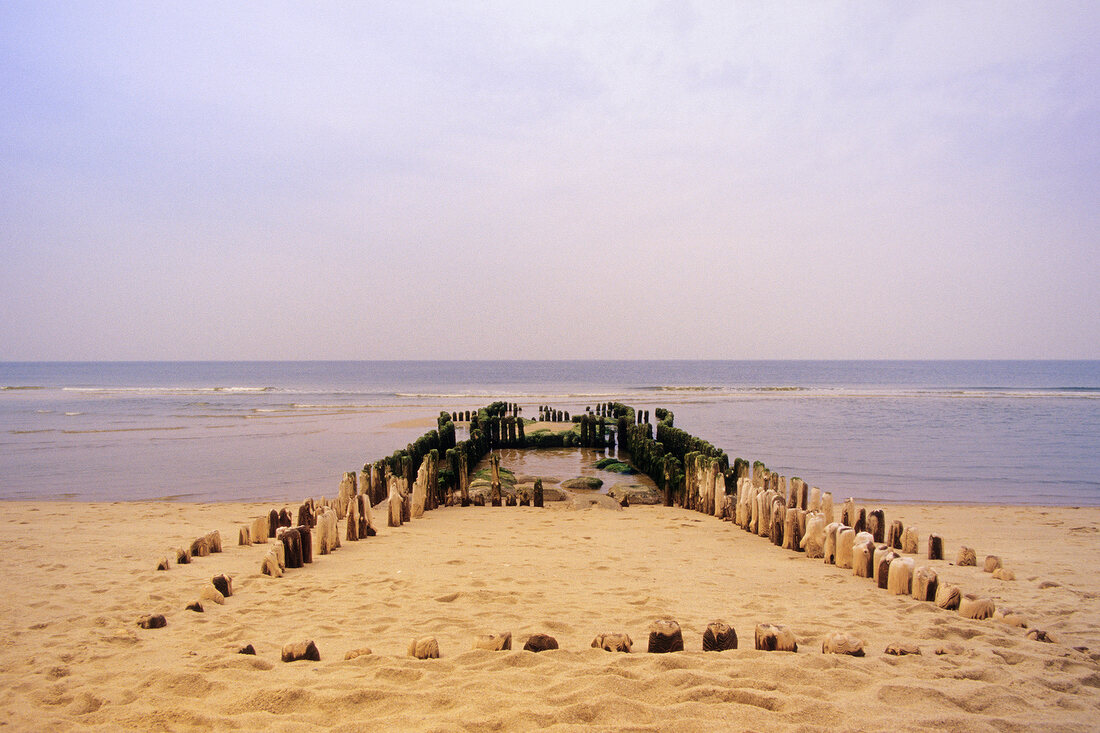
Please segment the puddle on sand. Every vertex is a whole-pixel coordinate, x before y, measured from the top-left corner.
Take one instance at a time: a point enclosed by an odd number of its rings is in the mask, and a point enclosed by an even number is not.
[[[620,452],[616,449],[571,448],[517,449],[503,448],[495,451],[501,456],[501,466],[510,470],[519,478],[525,476],[539,476],[547,483],[547,478],[563,481],[580,476],[590,476],[602,479],[604,483],[599,493],[605,493],[616,485],[640,485],[656,489],[654,482],[645,474],[622,475],[595,468],[595,463],[604,458],[611,457],[627,461],[629,454],[625,451]],[[486,458],[475,467],[474,472],[490,465]]]

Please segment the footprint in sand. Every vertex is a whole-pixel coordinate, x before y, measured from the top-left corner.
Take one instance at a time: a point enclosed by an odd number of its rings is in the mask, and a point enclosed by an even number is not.
[[[438,602],[445,603],[449,603],[455,601],[462,594],[459,592],[453,592],[440,596],[436,597],[434,600]]]

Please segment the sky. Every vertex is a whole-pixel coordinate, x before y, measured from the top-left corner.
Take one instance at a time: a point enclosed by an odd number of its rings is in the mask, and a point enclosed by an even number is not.
[[[368,359],[811,359],[1100,358],[1100,4],[1093,2],[174,2],[0,2],[0,360]]]

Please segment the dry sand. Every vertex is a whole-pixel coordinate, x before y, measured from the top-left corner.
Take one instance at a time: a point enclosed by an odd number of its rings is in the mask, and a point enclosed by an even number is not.
[[[1019,579],[1000,582],[978,568],[935,563],[944,577],[1026,615],[1032,625],[1056,634],[1057,643],[1040,643],[997,621],[971,621],[910,598],[892,596],[846,571],[782,550],[729,524],[687,510],[639,506],[620,511],[516,508],[447,508],[343,548],[277,580],[258,574],[264,546],[237,547],[237,527],[271,505],[143,503],[5,503],[0,538],[3,593],[0,608],[0,724],[12,730],[536,730],[1033,730],[1097,730],[1100,726],[1100,585],[1097,579],[1100,508],[886,506],[887,521],[897,518],[943,535],[949,560],[961,542],[1003,558]],[[155,572],[157,558],[213,528],[222,531],[226,552]],[[649,623],[667,616],[681,623],[687,652],[664,655],[645,653]],[[801,645],[797,654],[754,651],[753,628],[760,621],[788,625]],[[183,610],[213,575],[232,574],[236,595],[200,614]],[[705,625],[721,617],[736,628],[741,648],[723,653],[699,652]],[[821,654],[822,636],[839,628],[866,641],[865,659]],[[303,639],[316,641],[322,661],[284,664],[278,658],[283,643]],[[629,632],[636,653],[616,655],[589,647],[596,633]],[[476,634],[511,630],[515,651],[470,651]],[[411,637],[435,634],[443,658],[421,661],[404,656]],[[519,650],[529,634],[554,635],[562,648],[538,654]],[[923,656],[887,657],[882,650],[892,641],[915,641]],[[145,613],[164,613],[168,627],[142,631],[135,623]],[[937,657],[932,651],[946,641],[960,644],[962,653]],[[345,652],[366,645],[375,653],[344,662]],[[236,653],[250,642],[257,656]]]

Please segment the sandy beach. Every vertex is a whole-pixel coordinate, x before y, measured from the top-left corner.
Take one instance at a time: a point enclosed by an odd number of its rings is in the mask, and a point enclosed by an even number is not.
[[[996,620],[973,621],[907,597],[892,596],[852,573],[777,547],[726,522],[678,508],[632,506],[623,510],[508,507],[442,508],[399,528],[379,527],[378,537],[348,544],[277,580],[258,573],[264,545],[237,547],[237,527],[273,507],[241,504],[5,502],[0,547],[4,560],[0,649],[2,725],[14,730],[538,730],[1031,730],[1095,730],[1100,714],[1100,589],[1096,587],[1100,508],[929,505],[885,507],[887,516],[944,535],[946,562],[933,562],[942,577],[1024,615],[1030,626],[1053,634],[1055,643],[1041,643]],[[224,552],[157,572],[157,559],[213,528],[225,538]],[[661,618],[676,619],[683,629],[684,653],[646,654],[649,624]],[[754,650],[753,627],[763,622],[787,625],[798,638],[797,654]],[[234,595],[200,614],[184,609],[219,572],[233,576]],[[741,646],[719,654],[701,652],[702,632],[716,618],[735,627]],[[865,641],[865,658],[821,654],[822,638],[834,630],[848,631]],[[286,642],[314,639],[322,659],[283,664],[279,651]],[[622,631],[634,638],[633,654],[609,653],[590,646],[595,635]],[[410,639],[427,633],[438,638],[442,658],[422,661],[405,656]],[[470,650],[476,635],[507,630],[513,634],[513,651]],[[985,554],[998,554],[1018,579],[998,581],[980,568]],[[561,649],[535,654],[520,649],[533,632],[553,635]],[[977,550],[979,567],[955,567],[949,563],[964,542]],[[896,658],[882,652],[890,642],[915,642],[923,654]],[[136,621],[149,612],[165,614],[167,627],[143,631]],[[345,662],[345,652],[364,647],[374,652]],[[935,655],[944,644],[958,644],[955,654]],[[237,653],[252,643],[256,656]]]

